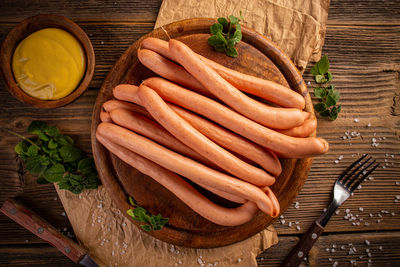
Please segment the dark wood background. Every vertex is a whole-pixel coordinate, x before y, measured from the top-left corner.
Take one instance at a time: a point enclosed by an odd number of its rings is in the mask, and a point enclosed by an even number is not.
[[[299,208],[292,207],[285,212],[284,218],[274,224],[279,234],[280,241],[278,245],[260,254],[257,259],[260,266],[276,266],[294,245],[298,238],[319,215],[330,200],[333,182],[344,168],[362,153],[369,153],[383,165],[373,175],[374,179],[364,183],[362,189],[343,205],[329,223],[324,234],[310,253],[307,264],[311,266],[331,266],[336,260],[339,266],[351,266],[351,261],[356,260],[357,266],[366,266],[370,258],[373,266],[400,266],[400,200],[396,203],[396,196],[400,196],[400,2],[395,0],[389,1],[369,0],[331,0],[325,43],[323,52],[329,56],[335,85],[341,94],[342,111],[335,122],[319,119],[318,134],[329,141],[331,148],[328,154],[315,158],[308,180],[297,198]],[[90,152],[90,124],[92,109],[97,93],[106,74],[125,49],[142,35],[152,30],[161,4],[161,0],[111,1],[46,1],[2,0],[0,4],[0,41],[14,25],[25,18],[40,13],[50,13],[64,15],[78,23],[87,33],[94,46],[97,64],[94,79],[85,94],[72,104],[51,111],[36,109],[20,103],[9,94],[3,82],[0,82],[0,128],[6,128],[23,134],[32,119],[44,120],[59,127],[66,134],[70,134],[85,151]],[[38,186],[30,175],[20,179],[13,149],[19,138],[0,132],[0,198],[1,204],[6,197],[18,195],[18,198],[66,234],[71,234],[72,230],[52,185]],[[60,253],[4,216],[0,214],[0,266],[37,266],[45,264],[52,266],[75,266]],[[355,222],[344,219],[346,208],[357,218]],[[312,81],[308,66],[304,76],[305,81]],[[379,147],[371,147],[372,138],[376,138]],[[342,139],[347,133],[355,135],[350,139]],[[354,254],[348,251],[353,247],[357,248]],[[339,163],[333,162],[343,155]]]

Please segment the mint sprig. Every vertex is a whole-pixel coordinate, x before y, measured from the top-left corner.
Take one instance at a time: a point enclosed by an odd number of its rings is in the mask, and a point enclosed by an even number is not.
[[[34,175],[38,176],[37,180],[38,184],[57,183],[61,189],[68,190],[76,194],[80,193],[85,189],[94,189],[98,187],[99,183],[98,176],[93,159],[86,156],[84,152],[74,146],[74,142],[71,137],[62,135],[57,127],[53,126],[48,126],[45,122],[39,121],[32,121],[28,128],[28,132],[37,136],[30,139],[26,137],[10,131],[7,131],[23,139],[21,142],[16,145],[14,149],[18,156],[24,161],[27,171]]]
[[[129,200],[130,204],[134,207],[131,209],[127,210],[127,214],[133,218],[135,220],[142,223],[145,223],[140,225],[141,228],[146,231],[152,231],[161,230],[165,224],[169,221],[169,218],[164,218],[161,214],[155,215],[154,215],[150,213],[145,209],[137,204],[137,202],[131,197],[129,197]]]
[[[314,76],[315,82],[321,86],[314,88],[314,96],[319,99],[319,103],[315,104],[314,108],[322,117],[326,117],[332,120],[336,120],[341,109],[341,104],[337,105],[337,103],[340,99],[340,95],[333,84],[329,85],[327,84],[333,80],[333,75],[328,71],[330,66],[328,58],[325,54],[311,69],[311,74]]]
[[[238,53],[235,47],[236,44],[241,41],[242,37],[241,27],[239,23],[242,18],[242,12],[240,12],[240,19],[232,15],[228,16],[228,19],[222,17],[218,18],[218,23],[213,24],[210,28],[210,32],[212,36],[208,38],[208,44],[212,46],[216,51],[221,52],[225,52],[228,56],[233,57],[237,57]]]

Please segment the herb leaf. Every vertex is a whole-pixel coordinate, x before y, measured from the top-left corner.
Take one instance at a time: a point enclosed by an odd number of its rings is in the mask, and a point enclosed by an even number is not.
[[[19,134],[8,131],[10,133],[24,139],[16,145],[14,149],[18,156],[25,162],[26,168],[31,174],[38,175],[37,183],[44,184],[51,182],[58,183],[60,189],[65,189],[77,194],[81,192],[85,189],[93,189],[97,188],[99,184],[98,175],[92,158],[88,158],[80,149],[73,146],[74,141],[71,137],[62,135],[57,127],[53,126],[48,126],[45,122],[39,121],[32,121],[28,128],[28,132],[37,135],[36,139],[29,139]]]
[[[157,230],[161,230],[163,227],[169,220],[168,218],[163,218],[161,214],[155,215],[154,215],[150,213],[144,208],[138,205],[136,201],[135,201],[133,197],[129,197],[129,203],[134,207],[131,209],[127,210],[127,214],[137,221],[145,224],[140,225],[141,228],[146,231]]]
[[[238,53],[235,47],[234,47],[237,43],[241,41],[242,37],[241,27],[239,23],[240,19],[232,15],[228,16],[229,21],[225,18],[221,17],[217,19],[218,23],[213,24],[210,28],[210,33],[213,35],[208,38],[208,44],[214,47],[215,50],[219,52],[225,52],[229,56],[233,57],[237,57]]]
[[[323,117],[326,117],[332,120],[336,120],[341,109],[341,105],[337,105],[338,100],[339,102],[340,96],[339,91],[335,90],[335,86],[332,84],[328,86],[324,85],[314,88],[314,96],[319,99],[319,103],[314,105],[315,110]],[[328,57],[325,55],[312,67],[311,72],[315,79],[318,84],[326,84],[333,80],[333,75],[328,70],[330,65],[329,62]]]

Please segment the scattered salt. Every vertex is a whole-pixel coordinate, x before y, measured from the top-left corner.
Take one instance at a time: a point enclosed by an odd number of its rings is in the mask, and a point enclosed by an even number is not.
[[[365,240],[365,243],[368,247],[370,245],[370,241],[369,240]]]
[[[354,120],[355,123],[358,123],[359,121],[358,117],[357,119],[356,117]]]

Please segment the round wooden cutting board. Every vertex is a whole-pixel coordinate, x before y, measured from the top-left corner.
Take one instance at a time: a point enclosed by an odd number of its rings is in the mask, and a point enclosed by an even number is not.
[[[166,242],[181,246],[200,248],[209,248],[227,245],[243,240],[257,233],[273,222],[273,219],[260,211],[251,222],[235,227],[227,227],[216,225],[198,215],[162,186],[123,162],[110,153],[96,140],[95,135],[96,128],[100,121],[99,114],[103,103],[112,98],[112,88],[121,83],[129,83],[138,85],[143,79],[155,75],[137,60],[137,50],[140,46],[142,39],[150,36],[168,40],[164,30],[172,37],[182,41],[188,45],[196,52],[230,68],[249,74],[274,81],[283,85],[289,86],[294,90],[306,96],[306,111],[313,112],[311,100],[301,76],[289,58],[265,37],[246,27],[242,27],[243,39],[237,46],[239,54],[238,58],[231,58],[222,53],[215,52],[206,42],[209,35],[209,28],[216,20],[204,18],[179,21],[155,30],[143,37],[128,48],[114,66],[106,78],[97,97],[93,113],[91,131],[91,138],[94,157],[101,180],[113,200],[125,216],[130,217],[125,213],[130,207],[127,201],[129,195],[134,197],[139,204],[154,214],[160,213],[165,217],[169,217],[169,222],[162,230],[149,232],[153,236]],[[305,182],[312,160],[312,158],[296,160],[281,160],[283,171],[272,188],[279,200],[282,212],[286,210]],[[201,191],[219,204],[231,207],[233,203],[229,203],[207,192]],[[139,224],[133,220],[133,224]]]

